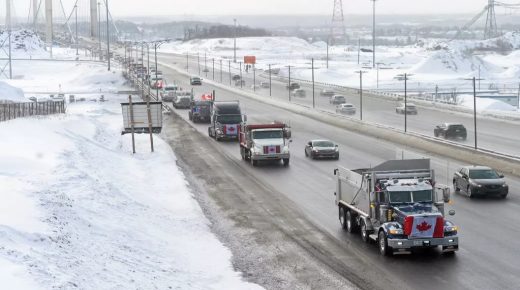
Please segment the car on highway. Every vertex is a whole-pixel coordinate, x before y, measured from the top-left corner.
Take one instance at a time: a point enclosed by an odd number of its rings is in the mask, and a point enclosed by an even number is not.
[[[203,71],[204,72],[206,73],[210,71],[209,70],[208,68],[204,68]]]
[[[286,85],[286,88],[292,91],[296,89],[300,89],[300,87],[301,87],[299,83],[294,82],[289,85]]]
[[[242,79],[241,78],[241,76],[237,74],[236,74],[232,76],[232,80],[235,81]]]
[[[190,79],[190,84],[193,85],[202,85],[202,79],[200,77],[196,76],[192,76]]]
[[[341,114],[349,115],[353,115],[356,113],[356,109],[354,105],[349,103],[346,103],[336,106],[336,113]]]
[[[412,103],[408,103],[407,102],[406,107],[404,103],[400,103],[395,109],[396,113],[401,114],[413,115],[417,115],[418,113],[417,107]]]
[[[245,80],[241,79],[243,80],[238,79],[240,80],[236,80],[235,82],[235,86],[239,87],[240,86],[245,86],[246,84]]]
[[[301,89],[296,89],[292,91],[291,94],[294,97],[304,98],[306,97],[306,93],[305,90]]]
[[[173,84],[169,84],[171,85],[166,85],[160,93],[162,100],[162,101],[169,102],[173,101],[173,100],[175,96],[175,92],[179,89],[177,85]]]
[[[486,166],[464,166],[455,172],[453,179],[453,185],[455,192],[464,192],[468,197],[472,198],[476,196],[495,196],[503,198],[507,198],[509,186],[504,179],[504,175],[500,174],[495,170]]]
[[[329,103],[332,104],[337,105],[346,103],[346,98],[344,96],[340,95],[335,95],[330,98]]]
[[[437,125],[434,129],[434,136],[437,137],[444,137],[444,139],[449,139],[461,138],[464,140],[468,139],[467,138],[467,131],[463,124],[455,123],[444,123]]]
[[[327,97],[331,97],[335,95],[336,93],[331,89],[326,88],[324,89],[320,92],[320,96]]]
[[[328,140],[312,140],[308,141],[305,147],[305,156],[313,159],[322,158],[331,158],[337,160],[339,159],[339,146],[333,142]]]
[[[270,86],[269,82],[261,82],[260,85],[261,88],[270,88]]]

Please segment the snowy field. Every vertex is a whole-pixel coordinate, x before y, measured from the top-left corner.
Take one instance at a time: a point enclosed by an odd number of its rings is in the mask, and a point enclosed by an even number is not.
[[[244,55],[255,55],[257,59],[257,68],[266,70],[269,63],[274,68],[280,68],[280,76],[288,76],[287,66],[291,64],[291,77],[296,79],[311,80],[311,58],[315,58],[315,80],[319,82],[359,88],[359,70],[364,70],[363,85],[365,89],[378,89],[384,91],[404,91],[404,82],[398,78],[405,73],[409,75],[408,91],[433,93],[438,85],[439,92],[472,91],[472,82],[467,78],[482,77],[481,86],[482,91],[499,89],[517,96],[520,76],[520,33],[507,33],[503,37],[483,41],[466,41],[460,40],[448,41],[420,39],[416,45],[400,47],[384,46],[376,46],[376,69],[372,68],[372,52],[361,52],[358,59],[358,45],[334,46],[329,47],[330,57],[329,68],[326,67],[326,43],[322,42],[311,43],[295,37],[254,37],[237,39],[237,56],[240,61]],[[233,59],[233,39],[207,39],[165,44],[161,48],[162,52],[187,53],[196,56],[198,53],[202,60],[205,54],[210,58],[214,57],[228,59]],[[504,50],[498,54],[492,50]],[[361,47],[367,49],[372,47]]]
[[[5,82],[26,91],[54,91],[60,87],[64,91],[82,91],[87,101],[68,104],[67,114],[20,119],[0,123],[0,177],[2,201],[0,205],[0,282],[3,289],[262,289],[258,286],[243,281],[241,273],[234,270],[231,262],[232,254],[210,230],[210,225],[192,194],[182,172],[176,165],[176,158],[170,147],[159,138],[155,138],[155,153],[149,153],[149,137],[137,135],[137,154],[132,155],[130,135],[121,136],[122,122],[120,102],[125,101],[125,97],[105,92],[106,102],[92,101],[100,98],[99,90],[126,90],[119,72],[107,72],[105,67],[90,63],[71,63],[49,62],[36,64],[27,61],[16,66],[17,79]]]

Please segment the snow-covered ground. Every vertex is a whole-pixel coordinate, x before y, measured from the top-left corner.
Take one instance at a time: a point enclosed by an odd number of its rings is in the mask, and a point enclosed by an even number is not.
[[[358,59],[358,48],[355,44],[346,46],[333,46],[329,47],[330,57],[329,68],[326,67],[326,43],[322,42],[309,43],[305,40],[293,37],[254,37],[237,39],[237,55],[239,60],[245,55],[256,55],[258,69],[266,69],[268,64],[280,69],[280,75],[288,77],[287,65],[291,65],[291,77],[295,79],[311,80],[311,58],[315,58],[315,80],[319,82],[354,87],[359,87],[359,70],[365,71],[363,82],[364,88],[388,91],[404,91],[404,82],[397,77],[405,73],[409,74],[408,90],[433,93],[438,86],[439,92],[472,91],[472,83],[467,78],[481,77],[482,90],[498,89],[516,95],[520,76],[520,33],[513,32],[496,39],[477,41],[461,41],[419,40],[416,45],[400,47],[376,46],[376,59],[379,69],[372,69],[372,52],[361,52]],[[203,60],[204,54],[211,58],[216,57],[233,59],[233,39],[209,39],[169,43],[160,48],[164,52],[199,54]],[[503,49],[503,53],[493,52]]]
[[[60,89],[71,91],[85,90],[86,101],[68,104],[66,115],[26,118],[0,123],[0,197],[0,283],[2,289],[262,289],[258,286],[244,281],[231,264],[232,254],[210,230],[210,225],[198,204],[193,198],[186,180],[176,163],[176,158],[168,144],[156,136],[154,141],[156,153],[149,153],[149,136],[137,135],[137,154],[132,155],[130,135],[121,136],[122,122],[120,102],[125,101],[125,97],[105,92],[106,103],[90,101],[99,97],[98,89],[126,89],[119,71],[107,73],[105,68],[95,64],[48,62],[37,66],[28,61],[23,66],[17,65],[17,74],[24,77],[6,82],[27,91],[43,91]]]

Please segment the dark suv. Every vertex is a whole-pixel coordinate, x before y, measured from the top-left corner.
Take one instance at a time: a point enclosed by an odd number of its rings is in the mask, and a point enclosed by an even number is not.
[[[447,123],[442,123],[444,124],[437,125],[434,129],[434,136],[437,137],[443,136],[445,139],[452,138],[461,138],[466,141],[467,136],[467,132],[465,127],[461,124]]]
[[[480,196],[489,195],[498,196],[504,199],[508,194],[508,184],[503,180],[504,176],[496,172],[495,170],[485,166],[466,166],[461,168],[454,174],[453,181],[453,187],[456,192],[463,191],[471,198],[477,195],[482,195]]]

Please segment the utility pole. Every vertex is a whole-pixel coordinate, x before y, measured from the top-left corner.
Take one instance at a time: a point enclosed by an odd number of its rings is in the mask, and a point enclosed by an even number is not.
[[[197,55],[198,69],[198,74],[200,77],[201,73],[200,58],[200,54],[198,51]]]
[[[373,63],[373,68],[375,68],[375,41],[376,33],[375,22],[376,24],[375,17],[375,13],[376,9],[375,4],[377,0],[369,0],[373,2],[373,32],[372,36],[373,48],[373,60],[372,65]]]
[[[76,3],[74,7],[75,13],[75,34],[76,50],[76,54],[77,60],[79,57],[79,47],[78,30],[78,20],[77,9],[77,5]]]
[[[358,48],[357,61],[358,66],[360,63],[360,45],[361,41],[359,37],[358,40]]]
[[[328,70],[329,66],[329,44],[330,38],[328,38],[327,41],[326,59],[326,67]]]
[[[313,108],[315,108],[315,87],[314,70],[314,58],[312,58],[311,61],[312,78],[312,100]]]
[[[405,89],[404,94],[404,128],[405,134],[407,131],[407,83],[408,77],[406,72],[404,75],[404,85]]]
[[[272,90],[271,85],[272,87],[271,74],[271,64],[268,65],[269,69],[269,94],[271,98],[272,96]],[[520,101],[520,86],[519,88],[519,103]]]
[[[215,79],[215,60],[216,59],[212,58],[212,78],[214,82]]]
[[[477,129],[477,114],[476,105],[477,101],[476,86],[477,85],[476,83],[477,79],[479,81],[482,79],[474,77],[473,78],[467,79],[464,80],[471,80],[473,85],[473,102],[474,126],[474,149],[476,150],[478,149],[477,136],[478,136]]]
[[[235,64],[237,62],[236,57],[236,46],[237,30],[237,20],[235,17],[234,22],[234,60]]]
[[[108,67],[108,71],[110,71],[111,70],[110,65],[110,40],[109,21],[109,6],[108,1],[110,0],[105,0],[106,10],[106,19],[107,23],[106,27],[107,33],[107,53]]]
[[[99,2],[97,3],[98,7],[98,35],[99,49],[99,53],[100,61],[102,61],[102,49],[101,32],[101,12],[100,7],[101,3]]]
[[[289,64],[288,69],[288,84],[289,98],[289,102],[291,102],[291,67]]]
[[[6,22],[8,37],[8,57],[9,75],[9,79],[12,79],[12,44],[11,37],[12,29],[11,20],[12,22],[11,15],[11,5],[10,0],[6,0]],[[0,74],[4,73],[5,66],[1,68],[0,69]],[[5,41],[1,43],[2,47],[5,42]]]
[[[360,71],[356,71],[360,76],[360,88],[359,92],[360,100],[360,120],[363,120],[363,100],[362,96],[363,92],[363,83],[362,81],[363,77],[363,73],[366,73],[366,71],[358,70]]]
[[[220,59],[220,83],[224,82],[223,81],[223,68],[222,59]]]
[[[228,65],[229,77],[229,82],[230,86],[232,85],[232,81],[231,68],[231,61],[228,61]]]

